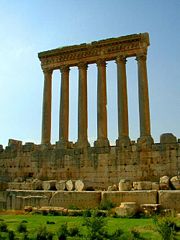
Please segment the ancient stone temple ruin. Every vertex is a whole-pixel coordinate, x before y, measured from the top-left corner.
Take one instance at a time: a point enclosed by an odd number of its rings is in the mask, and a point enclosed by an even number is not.
[[[92,44],[84,44],[56,49],[40,53],[39,56],[44,74],[44,85],[43,108],[42,131],[42,144],[46,144],[50,143],[51,133],[51,96],[52,74],[53,70],[60,69],[61,73],[61,89],[59,135],[59,146],[66,149],[68,146],[69,112],[69,72],[70,68],[77,66],[79,71],[78,113],[78,137],[77,146],[81,148],[89,146],[87,132],[87,71],[88,65],[95,63],[97,65],[98,75],[97,98],[97,140],[94,144],[95,147],[109,147],[109,142],[107,136],[107,112],[106,107],[107,103],[106,90],[106,61],[115,60],[117,67],[118,97],[118,125],[119,133],[117,141],[117,146],[126,145],[130,145],[128,121],[127,89],[126,84],[126,59],[132,57],[136,57],[138,68],[139,105],[140,129],[140,137],[139,141],[152,144],[153,140],[151,136],[148,88],[147,70],[146,65],[147,49],[149,45],[149,36],[147,32],[143,34],[131,35],[126,37],[114,38],[90,43]]]
[[[21,209],[25,206],[30,205],[67,206],[73,204],[82,207],[89,204],[93,207],[98,205],[102,199],[109,199],[116,202],[120,201],[135,201],[139,203],[160,203],[167,208],[170,201],[174,201],[175,206],[180,194],[178,190],[170,194],[166,190],[170,187],[159,187],[159,180],[162,176],[175,177],[179,183],[180,161],[180,141],[171,133],[161,134],[160,143],[154,143],[151,134],[147,69],[146,62],[149,43],[149,33],[143,33],[97,41],[90,43],[64,47],[38,53],[44,75],[44,85],[42,119],[42,139],[41,144],[27,143],[23,145],[21,141],[9,139],[9,145],[4,149],[1,145],[0,152],[0,167],[1,195],[0,200],[1,208],[14,209]],[[140,133],[137,142],[131,140],[129,136],[128,109],[126,78],[126,60],[132,57],[136,57],[138,72],[138,78]],[[115,146],[110,146],[107,134],[107,120],[106,71],[106,62],[114,60],[117,68],[118,138]],[[88,68],[89,64],[97,64],[97,138],[93,146],[89,145],[87,130],[87,121],[88,117],[87,106],[87,86]],[[78,101],[78,138],[76,143],[69,142],[69,92],[70,70],[74,67],[78,67],[79,76]],[[61,84],[59,126],[59,139],[55,144],[51,144],[51,111],[52,77],[53,71],[59,69],[61,74]],[[84,192],[74,191],[73,183],[78,181]],[[65,182],[68,182],[71,192],[65,192]],[[134,182],[131,187],[127,189],[128,182]],[[119,189],[115,187],[108,187],[120,185],[119,191],[109,191]],[[123,190],[130,190],[133,186],[133,191],[124,192]],[[121,186],[126,183],[126,188]],[[89,194],[88,190],[94,190]],[[64,186],[61,190],[59,186]]]

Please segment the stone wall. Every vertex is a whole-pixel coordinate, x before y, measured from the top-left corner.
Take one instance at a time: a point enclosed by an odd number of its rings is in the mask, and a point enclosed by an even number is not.
[[[86,187],[92,187],[96,189],[105,189],[110,185],[118,183],[120,179],[129,179],[133,181],[140,181],[144,180],[148,181],[159,181],[159,178],[164,175],[171,177],[179,174],[180,170],[180,142],[170,142],[166,141],[162,143],[157,143],[152,145],[140,144],[132,142],[130,146],[122,146],[77,148],[72,145],[72,148],[62,149],[58,148],[58,145],[36,145],[32,143],[27,143],[23,146],[21,142],[14,141],[10,141],[9,145],[5,149],[1,148],[0,157],[0,181],[4,183],[9,181],[13,181],[19,178],[21,182],[31,177],[37,178],[43,180],[66,180],[70,179],[74,180],[81,179],[85,183]],[[1,190],[3,190],[3,184],[1,184]]]
[[[180,190],[168,190],[152,191],[148,190],[140,191],[118,191],[114,192],[108,191],[87,191],[81,192],[69,191],[71,192],[63,191],[48,191],[12,190],[5,191],[0,191],[0,209],[15,210],[24,210],[25,207],[29,206],[37,208],[46,207],[54,207],[71,208],[72,206],[80,209],[91,208],[97,208],[101,202],[111,202],[118,206],[123,202],[136,202],[137,206],[139,206],[142,204],[160,204],[162,208],[167,209],[173,209],[179,212],[180,210],[179,204],[180,194]]]

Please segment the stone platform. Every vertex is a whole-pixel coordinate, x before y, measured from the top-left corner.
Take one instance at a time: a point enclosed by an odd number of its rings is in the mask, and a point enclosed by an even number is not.
[[[44,206],[55,207],[59,207],[70,208],[75,207],[80,209],[91,208],[97,208],[101,202],[105,202],[108,201],[114,203],[117,207],[123,202],[135,202],[139,208],[143,204],[160,204],[164,208],[173,209],[178,212],[180,211],[179,205],[180,195],[180,190],[169,190],[151,191],[147,190],[141,191],[118,191],[114,192],[98,191],[87,191],[81,192],[69,191],[46,191],[14,190],[8,190],[6,191],[0,191],[0,209],[13,210],[23,210],[25,206],[30,206],[39,208]]]

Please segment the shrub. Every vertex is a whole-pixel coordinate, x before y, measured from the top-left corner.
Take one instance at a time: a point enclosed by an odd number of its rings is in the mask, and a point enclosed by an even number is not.
[[[25,223],[21,222],[17,227],[17,231],[20,233],[26,233],[27,231],[27,225],[26,227]]]
[[[5,222],[1,222],[0,225],[0,232],[8,232],[7,224]]]
[[[10,230],[8,233],[9,240],[14,240],[15,239],[15,235],[14,231]],[[0,237],[0,239],[1,239],[1,238]]]
[[[92,213],[90,209],[85,209],[87,210],[84,210],[83,216],[86,217],[91,217]]]
[[[55,224],[55,222],[53,221],[48,221],[45,223],[50,224]]]
[[[28,221],[26,220],[22,220],[21,223],[28,223]]]
[[[63,224],[62,224],[59,229],[57,234],[58,236],[58,240],[66,240],[68,235],[67,223]]]
[[[79,208],[75,205],[71,205],[67,208],[69,209],[74,210],[79,210]]]
[[[102,210],[110,210],[116,206],[114,203],[108,200],[105,200],[101,202],[99,206],[99,209]]]
[[[42,213],[43,216],[47,216],[48,215],[48,211],[47,210],[43,210]]]
[[[24,233],[23,238],[23,240],[30,240],[30,239],[28,235],[28,233]]]
[[[71,227],[73,228],[69,228],[68,233],[68,235],[72,237],[77,236],[81,235],[80,234],[78,227]]]
[[[120,236],[121,238],[124,233],[123,230],[119,229],[116,230],[116,231],[109,236],[109,239],[116,240],[121,239]]]
[[[131,233],[134,240],[137,240],[135,239],[140,240],[144,240],[144,239],[137,230],[131,230]]]
[[[1,234],[3,233],[0,233],[0,240],[6,240],[6,237]]]
[[[154,217],[153,221],[156,227],[156,229],[159,233],[161,236],[163,240],[172,240],[177,238],[175,238],[177,226],[173,218],[171,217],[164,217],[160,218]]]
[[[47,230],[48,229],[44,226],[41,226],[38,231],[37,234],[37,235],[36,239],[39,240],[52,240],[53,238],[53,234]]]
[[[93,215],[89,218],[84,218],[84,223],[83,225],[87,227],[88,232],[87,239],[92,240],[96,239],[97,240],[106,239],[107,233],[106,229],[105,228],[106,224],[105,219],[101,217],[97,217],[97,212],[95,211],[91,214]]]

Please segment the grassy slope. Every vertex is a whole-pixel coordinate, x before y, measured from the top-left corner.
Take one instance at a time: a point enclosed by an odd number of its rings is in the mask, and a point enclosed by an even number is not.
[[[77,226],[81,226],[83,222],[83,218],[81,217],[76,217],[56,216],[52,216],[32,215],[2,215],[1,214],[0,219],[2,219],[7,223],[8,227],[8,229],[14,230],[16,231],[18,225],[22,220],[26,220],[27,222],[27,228],[29,233],[30,231],[30,234],[35,236],[35,234],[37,230],[40,225],[46,225],[49,230],[53,232],[56,232],[61,224],[63,223],[67,223],[69,228],[70,227]],[[153,225],[152,219],[134,219],[110,218],[106,218],[108,230],[112,232],[116,229],[120,228],[125,231],[130,231],[131,229],[135,229],[139,231],[142,235],[148,239],[160,239],[160,238],[159,234],[154,231],[154,223]],[[47,224],[47,221],[55,222],[55,224],[50,224],[52,225]],[[180,220],[178,223],[180,224]],[[86,230],[82,228],[80,229]]]

